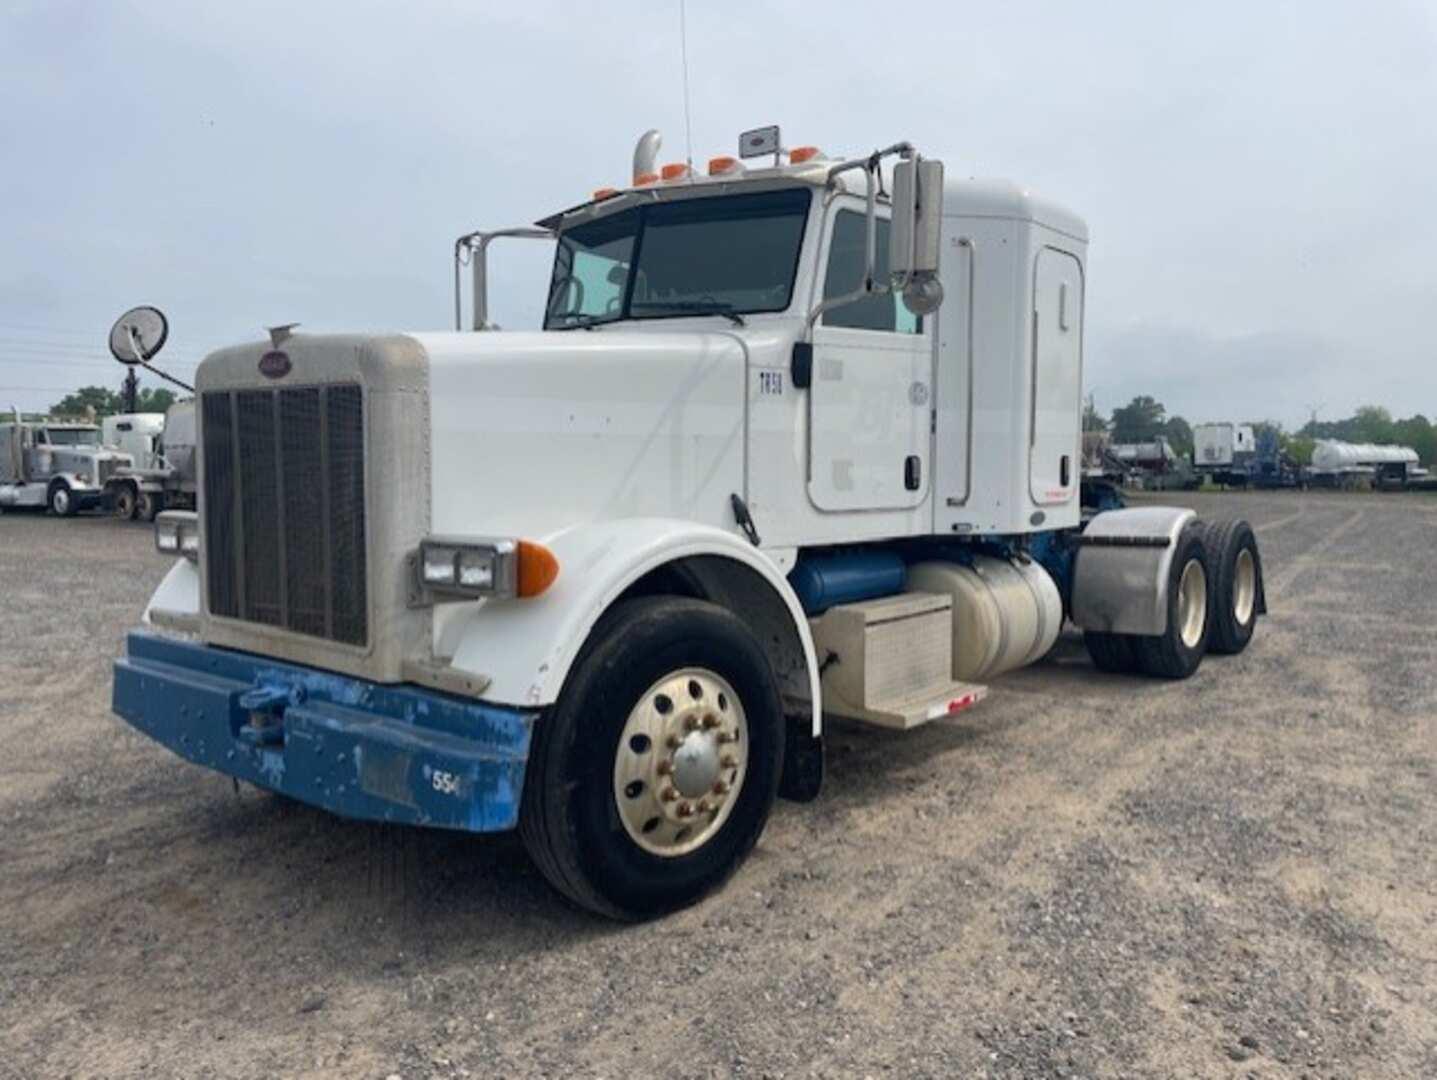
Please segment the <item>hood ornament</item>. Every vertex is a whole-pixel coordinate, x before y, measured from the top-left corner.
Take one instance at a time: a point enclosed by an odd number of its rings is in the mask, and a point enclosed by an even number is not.
[[[266,328],[271,340],[273,350],[278,350],[284,341],[290,337],[294,328],[301,324],[297,322]]]

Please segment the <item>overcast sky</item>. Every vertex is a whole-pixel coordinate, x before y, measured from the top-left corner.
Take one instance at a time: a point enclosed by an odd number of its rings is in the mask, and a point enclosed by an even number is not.
[[[1086,381],[1104,412],[1145,391],[1193,421],[1271,417],[1295,427],[1315,405],[1330,419],[1368,402],[1437,416],[1437,216],[1437,5],[1417,2],[876,4],[688,0],[693,158],[733,151],[740,129],[780,122],[787,143],[855,153],[907,137],[957,175],[1009,176],[1078,210],[1091,226]],[[538,0],[456,3],[139,3],[0,0],[0,404],[42,409],[79,384],[119,380],[103,341],[114,316],[137,302],[160,305],[173,326],[161,363],[186,376],[206,351],[294,320],[308,330],[444,328],[452,318],[450,246],[461,230],[528,222],[626,177],[634,139],[650,125],[665,133],[664,161],[685,156],[678,0],[560,4]],[[490,251],[494,314],[508,327],[536,324],[545,270],[537,252],[513,245]]]

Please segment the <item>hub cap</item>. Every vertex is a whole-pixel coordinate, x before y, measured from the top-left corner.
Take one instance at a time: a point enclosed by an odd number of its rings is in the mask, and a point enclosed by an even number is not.
[[[716,834],[730,815],[744,781],[749,735],[742,705],[730,684],[714,672],[700,668],[685,668],[661,678],[636,702],[621,733],[613,771],[614,795],[619,816],[629,837],[643,849],[658,856],[673,857],[695,851]]]
[[[1178,628],[1183,645],[1190,649],[1196,647],[1202,638],[1205,629],[1207,596],[1206,576],[1201,563],[1194,559],[1188,562],[1184,568],[1179,582],[1178,609]]]
[[[1235,562],[1233,593],[1233,612],[1235,620],[1239,625],[1244,626],[1250,621],[1255,606],[1257,577],[1256,566],[1250,549],[1244,548],[1239,553]]]
[[[57,487],[53,497],[53,504],[54,508],[58,513],[63,514],[67,512],[69,507],[70,498],[68,490],[62,487]]]

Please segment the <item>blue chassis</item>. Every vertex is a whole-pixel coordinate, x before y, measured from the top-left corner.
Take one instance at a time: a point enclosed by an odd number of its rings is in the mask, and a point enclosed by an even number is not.
[[[369,682],[253,655],[135,631],[129,635],[127,655],[115,661],[112,708],[124,720],[187,760],[346,817],[481,832],[508,830],[517,824],[532,728],[538,712],[497,706],[438,692]]]

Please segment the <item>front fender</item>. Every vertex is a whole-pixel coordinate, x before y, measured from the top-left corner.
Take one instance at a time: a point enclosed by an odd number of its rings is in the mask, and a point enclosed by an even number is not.
[[[816,735],[819,729],[821,705],[818,667],[806,617],[797,598],[778,566],[767,556],[730,532],[690,522],[651,518],[600,522],[572,527],[543,540],[560,562],[560,576],[545,593],[537,598],[440,605],[435,608],[435,656],[451,658],[451,666],[462,673],[490,680],[483,699],[527,708],[555,702],[572,665],[595,624],[621,594],[644,575],[674,561],[695,556],[720,556],[753,569],[784,603],[803,648]]]

